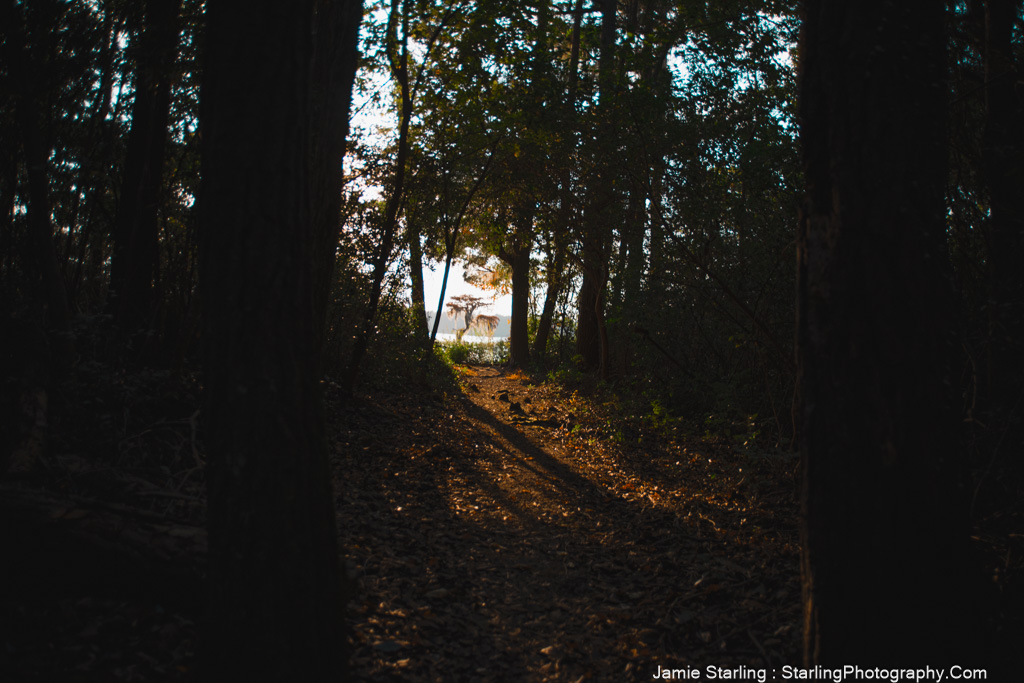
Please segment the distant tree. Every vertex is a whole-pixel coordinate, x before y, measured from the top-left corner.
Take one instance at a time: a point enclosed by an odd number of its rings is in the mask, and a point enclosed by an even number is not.
[[[461,341],[464,334],[470,330],[474,323],[474,315],[476,310],[486,305],[484,299],[471,295],[460,295],[452,297],[447,305],[448,309],[447,314],[450,318],[455,318],[461,315],[464,320],[464,328],[456,331],[457,340]]]
[[[952,292],[945,246],[946,120],[945,14],[942,3],[913,5],[893,0],[864,3],[830,0],[807,2],[801,55],[801,132],[808,193],[799,232],[799,367],[802,407],[803,519],[802,530],[806,665],[834,665],[855,660],[880,665],[966,661],[976,624],[967,613],[973,596],[966,566],[968,534],[964,482],[959,476],[958,420],[950,361],[953,357]]]
[[[500,317],[496,315],[478,315],[474,323],[475,327],[484,331],[488,338],[492,337],[500,323]]]
[[[324,12],[323,2],[306,0],[255,7],[239,0],[214,0],[206,5],[208,24],[202,93],[202,183],[200,200],[201,272],[206,409],[210,600],[205,647],[209,680],[327,681],[344,679],[343,593],[319,384],[312,273],[316,232],[312,200],[319,180],[309,170],[342,163],[340,158],[313,165],[311,147],[321,142],[314,89],[314,34],[356,40],[354,26],[321,25],[320,21],[358,21],[359,0],[340,1],[337,12]],[[351,83],[335,82],[330,87],[351,87]]]

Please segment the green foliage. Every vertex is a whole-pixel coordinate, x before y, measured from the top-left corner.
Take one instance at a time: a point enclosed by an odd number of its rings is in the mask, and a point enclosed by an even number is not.
[[[498,341],[488,342],[440,341],[435,344],[435,356],[450,366],[468,364],[500,364],[508,361],[509,345],[507,340],[503,339]]]
[[[579,386],[585,378],[585,374],[580,370],[577,362],[571,362],[571,363],[554,368],[547,373],[547,377],[548,381],[562,385],[568,388]]]

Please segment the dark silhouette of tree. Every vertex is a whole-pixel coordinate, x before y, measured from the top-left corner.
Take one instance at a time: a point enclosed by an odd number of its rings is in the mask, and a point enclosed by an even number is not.
[[[609,271],[609,251],[611,240],[611,215],[615,208],[613,147],[615,134],[614,107],[616,84],[616,26],[617,4],[614,0],[602,0],[600,5],[602,18],[599,66],[599,99],[595,157],[596,173],[590,182],[581,238],[581,250],[583,278],[579,294],[576,345],[583,367],[588,370],[600,370],[604,377],[607,373],[608,351],[604,316],[605,294]]]
[[[72,308],[60,262],[54,233],[51,153],[54,145],[53,127],[61,92],[78,74],[78,59],[69,42],[76,37],[50,31],[53,25],[65,22],[78,9],[48,4],[34,7],[27,7],[11,2],[0,7],[4,30],[2,49],[7,87],[13,95],[13,121],[6,134],[19,139],[27,189],[22,199],[27,215],[27,237],[24,248],[43,284],[38,297],[46,313],[46,324],[54,336],[55,349],[54,360],[59,365],[69,365],[73,352],[70,337]]]
[[[354,41],[357,32],[349,26],[320,26],[325,17],[358,17],[359,2],[340,2],[335,14],[313,0],[259,7],[223,0],[207,4],[207,49],[202,96],[201,279],[204,314],[204,355],[208,457],[210,607],[207,626],[206,663],[210,680],[340,680],[343,674],[342,585],[320,397],[311,271],[317,237],[312,207],[313,187],[327,162],[310,163],[322,121],[314,90],[314,28]],[[351,83],[337,82],[330,87],[351,88]]]
[[[558,208],[556,221],[547,244],[546,285],[545,299],[541,313],[534,342],[533,356],[541,361],[545,357],[556,307],[563,288],[568,280],[565,273],[568,257],[570,227],[575,203],[571,181],[571,166],[567,163],[561,163],[558,170]],[[567,134],[568,142],[572,141],[571,134],[576,128],[576,106],[578,95],[581,23],[583,16],[583,0],[577,0],[574,4],[569,57],[566,73],[566,98],[558,113]],[[570,150],[564,147],[561,151],[563,158],[570,157]]]
[[[111,262],[110,290],[112,311],[118,324],[126,329],[139,329],[145,326],[157,299],[154,284],[159,254],[158,221],[162,194],[164,190],[163,173],[171,103],[171,83],[174,77],[173,68],[178,51],[178,21],[182,0],[146,0],[145,5],[145,27],[133,52],[136,60],[134,98],[131,129],[124,169],[120,204],[114,226],[114,247]]]
[[[353,83],[358,63],[358,32],[361,19],[362,1],[317,0],[316,10],[313,63],[313,125],[318,139],[312,146],[312,198],[314,233],[312,282],[314,302],[314,345],[318,350],[323,347],[329,298],[335,269],[342,214],[343,159],[346,153]]]
[[[985,183],[988,187],[990,214],[987,228],[989,277],[989,352],[987,385],[991,387],[994,426],[1010,438],[1007,444],[1019,444],[1024,433],[1024,421],[1021,417],[1021,383],[1024,379],[1024,251],[1024,194],[1021,190],[1021,177],[1024,167],[1024,107],[1020,93],[1020,68],[1016,62],[1012,37],[1015,18],[1020,15],[1021,0],[986,0],[984,11],[984,50],[985,117],[982,155]]]
[[[806,665],[857,661],[883,665],[949,661],[970,652],[973,623],[966,611],[972,596],[966,567],[967,523],[951,365],[955,344],[944,220],[947,153],[945,123],[945,18],[942,4],[914,5],[887,0],[867,4],[819,0],[807,3],[801,55],[801,126],[807,193],[799,233],[799,370],[801,393],[801,452],[803,472],[803,567]]]

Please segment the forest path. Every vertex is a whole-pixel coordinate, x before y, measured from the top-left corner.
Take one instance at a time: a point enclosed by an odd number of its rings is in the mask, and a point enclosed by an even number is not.
[[[660,667],[769,667],[796,662],[798,594],[793,511],[780,504],[790,495],[769,458],[754,464],[721,444],[701,443],[699,449],[653,437],[640,426],[613,424],[595,402],[500,367],[463,367],[462,395],[424,404],[401,398],[354,408],[338,438],[336,462],[341,496],[340,527],[357,583],[352,616],[355,680],[448,681],[649,681]]]

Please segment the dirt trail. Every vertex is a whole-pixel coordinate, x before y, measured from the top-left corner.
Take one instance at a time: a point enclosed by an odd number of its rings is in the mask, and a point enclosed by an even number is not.
[[[678,444],[643,444],[644,435],[609,431],[599,411],[588,402],[494,367],[465,368],[464,396],[424,406],[398,399],[353,410],[338,437],[338,461],[342,531],[357,585],[353,618],[355,680],[450,681],[649,681],[659,667],[770,667],[797,661],[796,620],[799,601],[793,528],[781,511],[759,504],[786,498],[774,468],[754,465],[725,448],[698,453]]]

